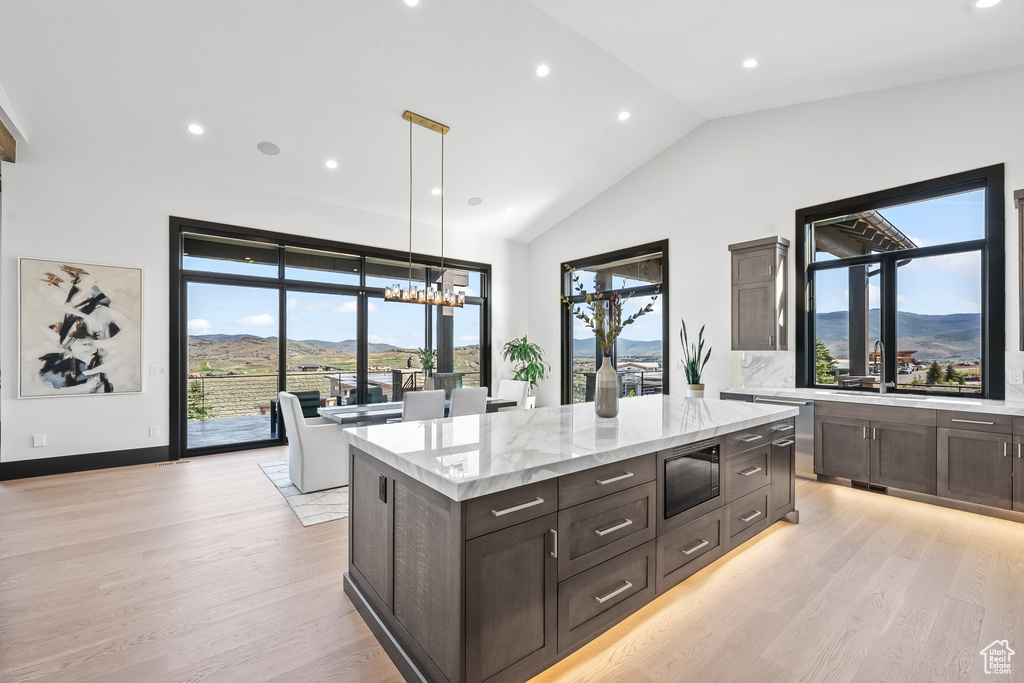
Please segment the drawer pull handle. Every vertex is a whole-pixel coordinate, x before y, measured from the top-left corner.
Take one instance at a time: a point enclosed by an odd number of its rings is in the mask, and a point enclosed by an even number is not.
[[[532,507],[544,503],[544,499],[538,497],[534,500],[526,503],[501,510],[491,510],[491,514],[496,517],[498,517]]]
[[[1022,444],[1018,442],[1018,453],[1017,455],[1018,459],[1022,459]]]
[[[744,438],[740,438],[739,441],[746,443],[752,442],[764,438],[760,435],[754,435]]]
[[[618,476],[607,479],[601,480],[595,480],[596,484],[601,485],[605,485],[626,479],[634,476],[634,473],[628,471],[623,474]]]
[[[553,529],[548,529],[552,535],[553,539],[553,550],[549,553],[553,558],[558,559],[558,534],[557,530]]]
[[[994,422],[965,419],[952,418],[950,421],[960,423],[967,423],[974,424],[987,425],[991,426],[995,424]]]
[[[756,467],[751,467],[737,473],[743,476],[748,477],[758,472],[762,471],[762,467],[758,467],[754,466]]]
[[[791,438],[786,440],[781,440],[772,444],[780,447],[787,447],[795,443]]]
[[[626,580],[623,585],[617,589],[603,596],[594,598],[597,602],[602,604],[607,601],[623,592],[632,588],[633,584]]]
[[[745,522],[749,522],[755,519],[763,514],[761,511],[755,510],[745,516],[740,517],[741,521]]]
[[[794,429],[794,426],[790,425],[785,425],[787,426],[776,427],[772,427],[773,431],[781,432],[790,431]]]
[[[790,400],[778,398],[755,397],[753,402],[771,404],[791,405],[806,406],[810,404],[806,401]]]
[[[682,549],[679,551],[686,555],[690,555],[700,549],[708,545],[710,541],[706,540],[701,540],[699,543],[688,549]]]
[[[1009,453],[1008,454],[1009,446],[1008,442],[1004,442],[1003,457],[1008,457]]]
[[[608,534],[613,532],[627,527],[631,525],[633,521],[629,519],[624,519],[624,521],[617,524],[608,528],[601,530],[595,530],[595,534],[602,537]]]

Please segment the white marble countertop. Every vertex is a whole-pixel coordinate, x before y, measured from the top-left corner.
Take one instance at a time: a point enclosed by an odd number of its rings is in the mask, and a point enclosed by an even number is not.
[[[938,410],[1024,416],[1024,402],[998,400],[958,398],[950,396],[900,396],[889,393],[883,395],[879,394],[836,389],[818,389],[783,387],[747,387],[725,389],[721,392],[759,396],[861,404],[920,408]]]
[[[683,444],[696,442],[798,414],[795,408],[710,399],[678,398],[658,394],[621,400],[617,418],[597,418],[592,403],[361,427],[345,430],[346,442],[456,501],[465,500]]]

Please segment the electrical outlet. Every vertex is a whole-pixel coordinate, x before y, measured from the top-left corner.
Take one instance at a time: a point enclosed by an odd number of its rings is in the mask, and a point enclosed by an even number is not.
[[[158,437],[159,435],[159,427],[157,426],[151,426],[149,429],[149,436],[152,437]]]
[[[46,443],[46,434],[37,434],[33,436],[33,447],[45,447]]]
[[[1024,370],[1012,370],[1010,374],[1011,374],[1010,383],[1016,385],[1020,385],[1024,384]]]

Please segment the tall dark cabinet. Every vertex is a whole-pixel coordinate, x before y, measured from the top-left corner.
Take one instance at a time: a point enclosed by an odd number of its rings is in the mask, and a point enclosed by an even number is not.
[[[732,269],[731,282],[732,350],[786,350],[788,342],[788,312],[787,308],[788,256],[789,241],[781,237],[769,237],[730,245]]]

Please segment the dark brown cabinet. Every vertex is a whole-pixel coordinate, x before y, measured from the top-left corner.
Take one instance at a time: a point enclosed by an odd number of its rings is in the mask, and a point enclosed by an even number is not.
[[[815,408],[815,471],[820,474],[934,495],[936,491],[936,411],[900,407],[818,402]]]
[[[1014,447],[1012,468],[1013,486],[1013,510],[1019,512],[1024,512],[1024,438],[1018,436],[1014,438]]]
[[[936,428],[932,426],[892,423],[872,421],[870,425],[870,447],[871,451],[870,482],[921,493],[936,494]]]
[[[730,245],[729,249],[732,253],[732,350],[786,350],[788,341],[787,278],[787,256],[789,241],[779,236]]]
[[[869,420],[816,414],[814,430],[814,468],[816,473],[860,481],[868,481],[870,474],[870,442],[868,438]],[[823,412],[816,406],[816,413]]]
[[[1014,460],[1013,435],[958,429],[939,428],[938,433],[937,486],[938,495],[963,501],[1005,509],[1012,509],[1014,488],[1013,473]]]
[[[557,513],[545,516],[467,541],[465,546],[466,634],[466,679],[473,682],[511,680],[522,678],[553,658],[557,651],[557,574],[556,543]]]
[[[791,437],[785,437],[772,442],[771,447],[771,486],[770,499],[771,521],[776,521],[795,509],[795,440]]]

